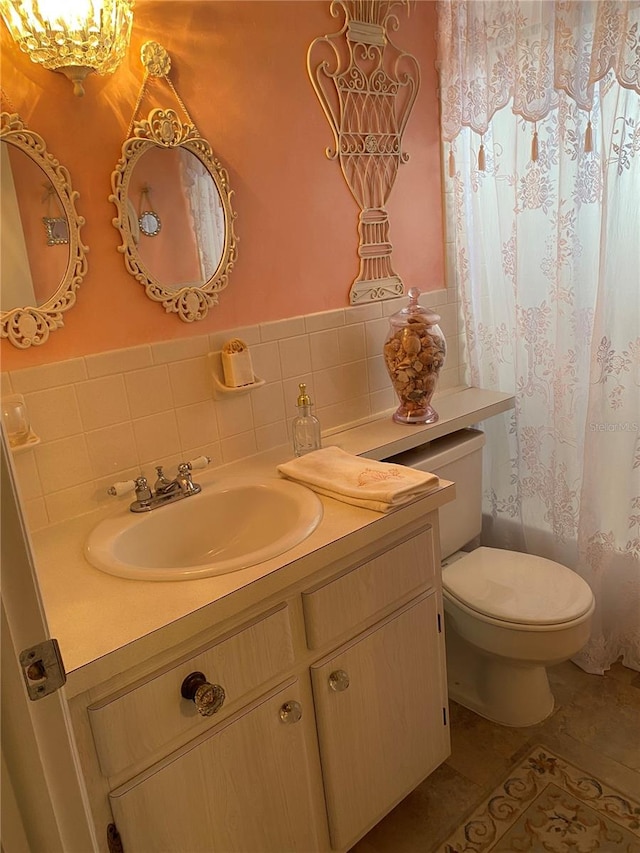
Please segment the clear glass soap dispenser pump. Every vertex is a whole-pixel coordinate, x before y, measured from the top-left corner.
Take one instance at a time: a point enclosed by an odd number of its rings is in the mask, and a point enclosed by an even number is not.
[[[320,449],[321,445],[320,421],[311,412],[312,403],[306,391],[306,383],[299,383],[299,395],[297,401],[298,415],[293,421],[292,427],[293,447],[296,456],[301,456],[314,450]]]

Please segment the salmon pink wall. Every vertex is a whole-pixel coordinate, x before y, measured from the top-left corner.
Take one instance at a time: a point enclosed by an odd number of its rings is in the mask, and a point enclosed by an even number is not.
[[[89,247],[89,271],[72,310],[65,315],[64,328],[53,333],[45,345],[20,352],[2,340],[2,370],[10,370],[148,342],[178,338],[347,306],[350,285],[357,273],[357,208],[336,161],[327,160],[324,149],[332,143],[332,134],[306,73],[306,52],[313,38],[339,30],[343,19],[331,17],[329,0],[285,2],[278,0],[137,0],[131,48],[126,60],[112,76],[87,78],[85,98],[73,97],[71,84],[60,75],[43,69],[18,52],[2,24],[1,49],[2,88],[29,127],[46,138],[48,148],[70,171],[74,188],[79,192],[78,211],[87,220],[80,236]],[[150,39],[164,44],[172,59],[171,78],[197,126],[229,173],[237,215],[238,261],[218,304],[201,323],[186,324],[146,298],[143,288],[125,270],[116,229],[110,224],[116,209],[109,199],[111,174],[119,158],[143,76],[139,47]],[[406,284],[428,290],[444,287],[441,187],[435,64],[435,2],[421,0],[399,10],[400,26],[393,40],[418,58],[422,74],[421,89],[405,132],[403,148],[411,157],[400,169],[388,204],[394,267]],[[162,81],[152,81],[141,112],[169,103]]]

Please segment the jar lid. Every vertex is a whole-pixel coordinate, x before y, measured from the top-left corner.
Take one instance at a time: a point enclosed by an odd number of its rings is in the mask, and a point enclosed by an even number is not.
[[[425,325],[434,325],[440,322],[441,317],[435,312],[425,307],[420,305],[418,301],[421,294],[420,288],[413,287],[408,290],[409,302],[406,307],[391,315],[390,322],[394,325],[405,325],[408,323],[415,323],[419,322]]]

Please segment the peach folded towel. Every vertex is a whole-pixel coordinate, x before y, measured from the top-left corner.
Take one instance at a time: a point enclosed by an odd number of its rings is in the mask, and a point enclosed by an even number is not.
[[[438,488],[439,480],[435,474],[424,472],[408,467],[361,458],[333,446],[317,450],[278,466],[278,471],[284,476],[319,493],[347,503],[381,512],[385,512],[407,503]]]

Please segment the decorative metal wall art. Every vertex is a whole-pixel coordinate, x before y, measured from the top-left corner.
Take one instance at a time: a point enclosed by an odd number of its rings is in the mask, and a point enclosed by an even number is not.
[[[331,16],[345,15],[345,21],[339,32],[314,39],[308,50],[307,66],[310,79],[333,132],[336,147],[325,149],[328,159],[338,159],[346,182],[360,209],[358,230],[360,270],[349,291],[352,304],[397,297],[403,293],[403,282],[392,266],[392,245],[389,238],[389,219],[386,205],[400,165],[410,158],[402,150],[402,137],[419,89],[420,73],[418,62],[412,55],[399,49],[391,40],[389,34],[400,26],[394,8],[408,4],[401,0],[332,0]]]

